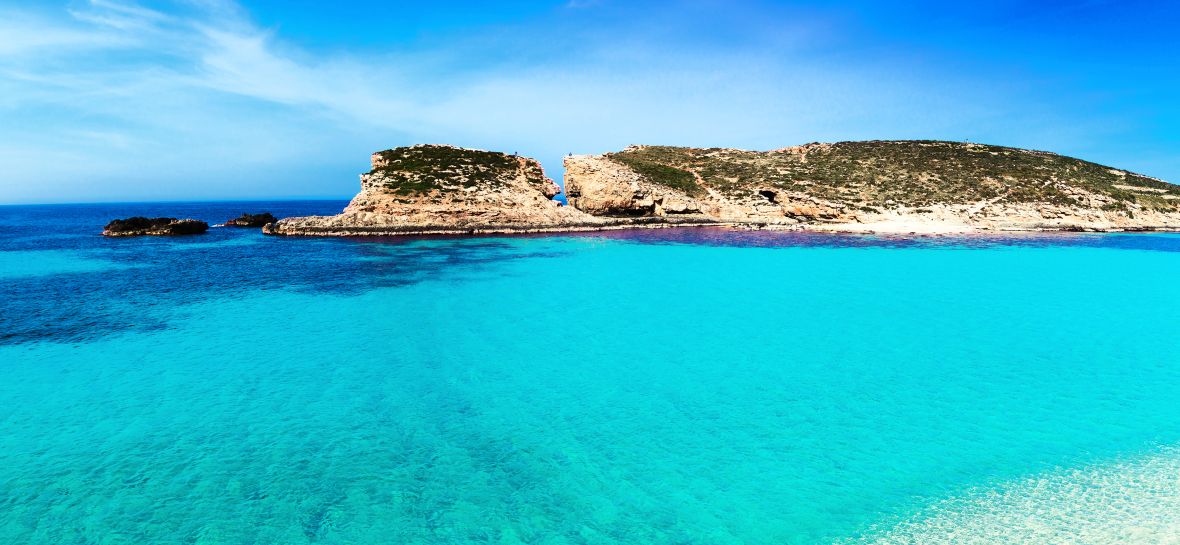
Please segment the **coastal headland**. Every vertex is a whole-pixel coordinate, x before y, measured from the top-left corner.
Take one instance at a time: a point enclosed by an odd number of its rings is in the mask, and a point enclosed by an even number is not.
[[[703,226],[842,232],[939,234],[996,231],[1180,231],[1180,186],[1134,173],[1052,153],[970,143],[931,141],[869,141],[803,145],[762,152],[732,149],[636,146],[600,155],[571,155],[565,159],[565,189],[569,206],[553,199],[562,191],[533,158],[443,145],[417,145],[373,153],[370,171],[361,175],[361,190],[340,215],[287,218],[266,225],[263,232],[276,235],[337,236],[381,236],[447,234],[536,233]]]

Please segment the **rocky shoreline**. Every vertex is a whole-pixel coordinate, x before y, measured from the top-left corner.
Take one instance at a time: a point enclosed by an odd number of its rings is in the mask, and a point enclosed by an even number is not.
[[[636,229],[651,229],[685,227],[735,227],[740,225],[699,218],[611,218],[596,222],[523,225],[497,224],[462,226],[438,225],[389,226],[317,226],[291,222],[277,222],[263,226],[263,233],[270,235],[287,236],[375,236],[380,237],[399,236],[435,235],[523,234],[606,231]]]
[[[637,218],[597,223],[520,226],[508,225],[488,225],[457,227],[441,225],[433,226],[371,227],[357,226],[336,228],[293,225],[277,226],[273,223],[263,227],[262,232],[267,235],[291,237],[387,237],[410,236],[449,236],[583,233],[645,229],[698,228],[723,228],[743,230],[807,232],[857,235],[911,235],[915,236],[1025,233],[1180,233],[1180,227],[1168,225],[1124,227],[1102,227],[1079,225],[1056,226],[1034,225],[993,228],[949,224],[908,222],[799,224],[795,225],[748,222],[724,222],[702,219],[677,218],[671,219],[660,218],[644,219]]]
[[[964,143],[916,141],[812,144],[766,152],[711,148],[707,149],[636,146],[614,153],[566,157],[565,180],[569,207],[553,199],[562,189],[545,175],[538,161],[515,155],[438,145],[420,145],[374,153],[370,172],[361,175],[361,190],[340,215],[280,219],[262,227],[265,234],[289,236],[396,236],[582,232],[699,226],[876,234],[956,234],[998,232],[1071,232],[1180,231],[1180,186],[1125,171],[1049,153]]]

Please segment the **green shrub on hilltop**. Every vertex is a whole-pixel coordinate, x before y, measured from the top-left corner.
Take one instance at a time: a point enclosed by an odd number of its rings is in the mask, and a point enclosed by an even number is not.
[[[618,154],[608,154],[609,157],[627,166],[651,182],[680,190],[689,195],[696,195],[702,193],[703,189],[697,184],[695,176],[692,172],[648,159],[644,157],[620,153]]]
[[[704,191],[704,186],[732,196],[750,195],[755,186],[770,186],[789,191],[796,191],[859,207],[878,207],[890,203],[911,206],[926,206],[937,203],[966,203],[987,200],[1012,203],[1042,202],[1064,205],[1078,205],[1070,191],[1083,190],[1162,211],[1180,208],[1180,187],[1147,177],[1056,154],[980,144],[936,141],[868,141],[815,145],[771,152],[655,146],[631,148],[606,157],[630,167],[651,181],[692,194]]]
[[[450,190],[487,184],[495,185],[505,176],[515,172],[519,164],[517,158],[501,153],[442,146],[425,145],[397,148],[377,153],[384,164],[370,171],[370,174],[382,173],[386,180],[385,187],[392,192],[404,195],[424,194],[434,190]]]

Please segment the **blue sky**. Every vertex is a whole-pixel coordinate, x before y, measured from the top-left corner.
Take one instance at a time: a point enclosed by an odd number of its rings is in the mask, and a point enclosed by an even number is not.
[[[365,2],[186,0],[171,2],[128,1],[0,2],[0,203],[315,197],[350,197],[372,151],[416,142],[446,143],[536,156],[557,180],[565,153],[599,153],[638,143],[771,149],[814,141],[911,138],[965,140],[1049,150],[1180,182],[1179,8],[1175,3],[1130,1],[974,2],[837,2],[705,1],[665,2],[586,0],[487,2]]]

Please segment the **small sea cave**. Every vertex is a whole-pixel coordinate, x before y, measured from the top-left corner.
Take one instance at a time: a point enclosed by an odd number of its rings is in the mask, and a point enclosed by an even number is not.
[[[761,190],[757,193],[767,200],[770,204],[778,204],[777,198],[777,194],[775,191],[767,190]]]

